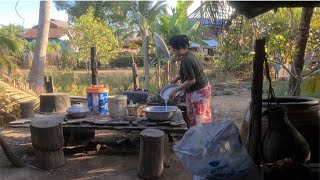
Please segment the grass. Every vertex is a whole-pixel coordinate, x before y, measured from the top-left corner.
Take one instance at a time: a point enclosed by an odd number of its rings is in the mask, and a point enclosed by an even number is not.
[[[277,96],[285,96],[287,94],[288,88],[288,83],[287,81],[283,81],[280,80],[276,81],[272,81],[272,87],[274,91],[276,97]],[[268,81],[264,81],[263,86],[263,96],[268,96],[269,87],[269,83]]]
[[[83,71],[59,71],[57,74],[57,71],[50,71],[45,74],[48,76],[52,76],[54,84],[54,92],[67,92],[73,96],[86,96],[86,88],[91,86],[91,72]],[[128,89],[132,89],[133,85],[132,70],[106,70],[98,72],[98,84],[108,86],[110,90],[109,95],[117,95],[122,94],[122,91]],[[150,92],[153,93],[157,90],[156,86],[155,77],[153,77],[153,72],[151,72]],[[140,88],[144,86],[143,82],[144,80],[143,73],[140,69],[138,73],[139,75]]]

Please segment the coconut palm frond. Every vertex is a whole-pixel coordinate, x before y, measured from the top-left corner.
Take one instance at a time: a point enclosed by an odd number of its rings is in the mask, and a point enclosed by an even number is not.
[[[11,38],[9,35],[6,35],[2,33],[0,35],[0,48],[2,51],[6,51],[5,50],[13,53],[14,52],[17,50],[16,44]]]

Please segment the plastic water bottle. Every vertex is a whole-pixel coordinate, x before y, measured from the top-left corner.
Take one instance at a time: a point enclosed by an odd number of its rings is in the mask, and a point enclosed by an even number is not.
[[[130,100],[129,105],[130,106],[134,106],[133,101],[134,100]]]

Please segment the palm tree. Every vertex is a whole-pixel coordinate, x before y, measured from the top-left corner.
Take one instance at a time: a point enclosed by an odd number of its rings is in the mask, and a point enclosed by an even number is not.
[[[157,16],[162,13],[166,12],[166,2],[164,1],[130,1],[125,3],[125,5],[130,8],[131,19],[132,18],[133,18],[135,23],[138,27],[142,36],[143,41],[144,65],[144,74],[145,80],[144,89],[149,90],[150,75],[149,70],[150,59],[149,54],[149,44],[150,40],[149,33],[151,27]]]
[[[51,0],[47,0],[43,1],[40,1],[39,18],[39,22],[37,38],[35,51],[31,68],[28,79],[29,83],[32,87],[33,90],[40,89],[42,89],[44,82],[44,74],[46,59],[46,55],[48,43],[49,28],[50,24],[50,20]]]
[[[177,4],[176,8],[172,9],[172,15],[168,14],[168,13],[163,16],[159,16],[157,17],[157,21],[155,21],[155,27],[158,33],[160,33],[164,38],[166,42],[168,42],[170,38],[174,35],[182,34],[187,35],[189,39],[195,42],[200,44],[204,44],[203,40],[203,36],[200,35],[210,30],[209,28],[204,26],[199,26],[201,25],[199,22],[195,21],[189,21],[189,18],[187,12],[188,8],[192,5],[193,1],[178,1]]]
[[[19,51],[19,46],[20,40],[19,42],[15,35],[9,33],[5,30],[4,29],[0,29],[0,70],[5,70],[9,71],[9,73],[17,67],[15,63],[14,62],[15,58],[15,54],[21,53]]]

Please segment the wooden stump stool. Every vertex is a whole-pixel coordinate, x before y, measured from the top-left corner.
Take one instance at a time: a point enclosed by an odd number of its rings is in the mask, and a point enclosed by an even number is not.
[[[49,93],[45,94],[41,94],[40,97],[40,112],[44,112],[53,113],[51,112],[63,113],[71,106],[71,102],[70,97],[68,93]]]
[[[140,151],[138,169],[138,174],[140,178],[145,179],[155,179],[160,177],[162,173],[163,169],[164,159],[164,145],[165,135],[163,131],[156,129],[144,129],[140,134]]]
[[[64,165],[64,161],[63,144],[64,146],[63,131],[62,124],[58,122],[54,121],[46,120],[39,120],[35,121],[31,121],[30,127],[32,144],[35,150],[36,155],[39,161],[40,169],[54,169]]]

